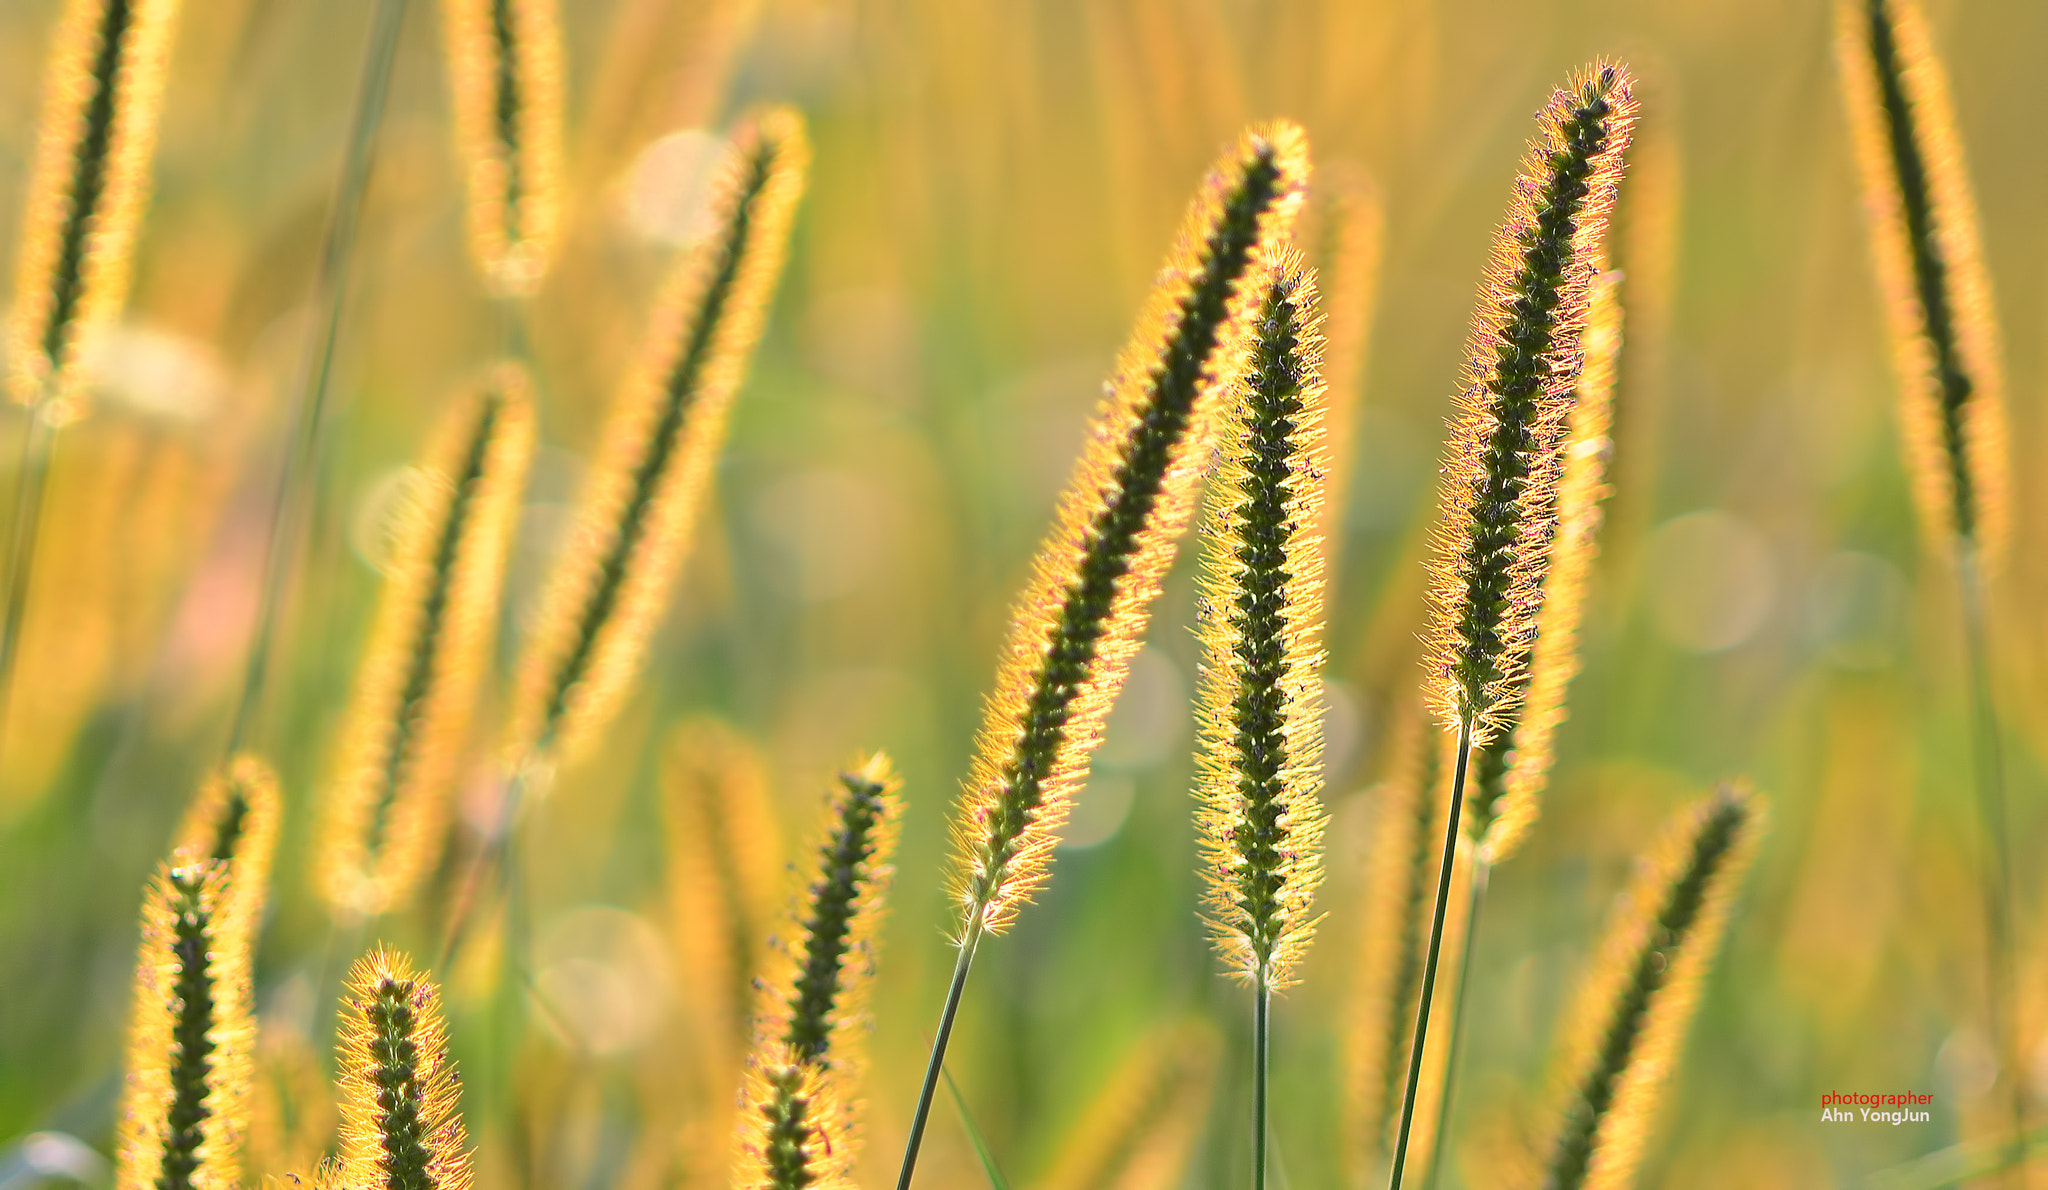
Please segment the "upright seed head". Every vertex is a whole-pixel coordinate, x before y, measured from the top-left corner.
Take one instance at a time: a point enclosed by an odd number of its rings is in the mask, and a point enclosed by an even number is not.
[[[525,296],[536,290],[544,279],[561,224],[563,83],[563,49],[555,0],[443,0],[442,7],[458,152],[469,194],[467,221],[471,251],[491,288],[501,296]]]
[[[450,1057],[435,984],[412,970],[405,955],[380,948],[355,962],[344,988],[339,1056],[342,1132],[340,1157],[346,1186],[394,1190],[466,1190],[472,1184],[472,1169],[459,1109],[460,1086]]]
[[[1562,1123],[1545,1167],[1545,1190],[1625,1190],[1631,1183],[1663,1089],[1679,1057],[1700,989],[1726,928],[1731,901],[1764,829],[1764,801],[1744,786],[1728,785],[1686,810],[1673,825],[1621,901],[1592,975],[1583,987],[1569,1043]]]
[[[1462,827],[1482,862],[1495,865],[1510,856],[1536,818],[1554,755],[1555,734],[1567,715],[1566,693],[1580,666],[1577,633],[1603,518],[1603,502],[1610,490],[1605,477],[1611,450],[1612,405],[1622,328],[1619,274],[1603,273],[1594,283],[1584,337],[1585,360],[1571,414],[1547,573],[1537,593],[1536,636],[1521,698],[1500,739],[1475,759],[1475,777]]]
[[[1472,339],[1445,469],[1432,584],[1433,621],[1429,684],[1437,711],[1447,723],[1470,725],[1475,744],[1485,744],[1512,716],[1520,696],[1557,515],[1556,505],[1565,436],[1582,360],[1581,331],[1636,109],[1626,68],[1603,62],[1552,95],[1539,117],[1539,133],[1517,179],[1514,203],[1498,237]]]
[[[1838,0],[1838,57],[1857,150],[1902,407],[1906,448],[1921,518],[1929,543],[1956,544],[1994,561],[2004,548],[2009,519],[2005,412],[1998,335],[1972,194],[1944,73],[1915,0]]]
[[[1310,913],[1321,874],[1321,722],[1322,542],[1316,534],[1324,484],[1322,345],[1313,273],[1291,249],[1262,271],[1251,358],[1224,408],[1219,435],[1220,455],[1203,527],[1205,562],[1198,618],[1205,645],[1202,673],[1199,828],[1206,880],[1205,908],[1217,948],[1234,976],[1267,989],[1285,986],[1314,929]]]
[[[438,857],[474,708],[495,643],[503,578],[535,438],[531,388],[523,370],[510,363],[499,365],[479,392],[449,410],[419,466],[395,541],[390,566],[342,734],[336,776],[324,803],[317,852],[320,891],[336,913],[372,916],[404,906]]]
[[[1214,1029],[1199,1020],[1159,1024],[1128,1051],[1104,1086],[1080,1113],[1077,1124],[1057,1151],[1047,1174],[1038,1184],[1046,1190],[1166,1190],[1180,1185],[1196,1144],[1202,1137],[1214,1091],[1221,1046]]]
[[[135,240],[144,208],[178,0],[67,0],[52,47],[22,235],[10,351],[13,398],[25,404],[49,403],[52,415],[69,414],[80,396],[79,361],[85,336],[116,317],[125,301]]]
[[[777,107],[743,124],[715,183],[711,207],[717,229],[687,255],[657,310],[642,355],[606,428],[604,444],[583,495],[575,527],[547,591],[520,668],[511,734],[515,759],[569,759],[593,738],[628,692],[666,602],[724,434],[727,417],[783,266],[796,205],[803,189],[810,155],[801,120],[794,111]]]
[[[231,868],[230,910],[243,945],[252,948],[267,897],[268,879],[281,821],[281,807],[277,778],[268,764],[253,755],[239,754],[207,778],[187,810],[173,839],[173,865],[223,861]]]
[[[782,1187],[834,1183],[849,1170],[858,1146],[856,1103],[860,1036],[866,1028],[865,999],[876,966],[876,939],[893,870],[888,861],[894,849],[902,807],[896,778],[885,755],[876,753],[842,776],[826,806],[825,823],[808,884],[798,898],[784,937],[773,940],[768,974],[761,986],[754,1052],[749,1062],[737,1135],[739,1187]]]
[[[232,1190],[240,1184],[242,1143],[246,1132],[251,1050],[254,1039],[248,947],[235,919],[232,861],[206,860],[161,866],[147,888],[142,920],[142,943],[135,976],[125,1085],[121,1111],[117,1190]]]
[[[1280,121],[1250,131],[1213,169],[1186,216],[1178,242],[1150,296],[1103,406],[1013,619],[971,771],[954,820],[954,893],[961,906],[963,939],[981,930],[1000,934],[1047,878],[1057,837],[1145,627],[1153,599],[1189,518],[1210,447],[1213,408],[1223,387],[1241,368],[1260,295],[1246,280],[1258,255],[1286,235],[1299,208],[1308,172],[1306,138],[1297,126]]]

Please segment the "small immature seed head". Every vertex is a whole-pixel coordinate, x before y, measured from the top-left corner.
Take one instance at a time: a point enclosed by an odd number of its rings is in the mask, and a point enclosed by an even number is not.
[[[443,21],[453,96],[457,147],[469,190],[468,225],[471,251],[491,288],[501,296],[526,296],[540,287],[561,229],[562,176],[563,52],[556,0],[442,0]]]
[[[277,778],[270,766],[255,755],[239,754],[205,780],[178,827],[172,847],[174,865],[224,860],[232,871],[231,912],[246,942],[252,946],[267,897],[270,869],[280,826],[281,807]]]
[[[413,971],[404,955],[380,949],[358,960],[350,972],[343,997],[339,1062],[342,1119],[341,1158],[345,1182],[349,1187],[383,1187],[389,1190],[468,1190],[473,1176],[459,1109],[460,1088],[448,1050],[448,1041],[435,984]]]
[[[1553,536],[1564,442],[1583,355],[1581,334],[1636,109],[1626,68],[1604,62],[1579,75],[1552,96],[1539,117],[1539,133],[1517,179],[1514,203],[1498,237],[1477,318],[1445,470],[1433,576],[1429,687],[1437,712],[1448,724],[1470,726],[1474,743],[1484,745],[1509,721],[1520,698]]]

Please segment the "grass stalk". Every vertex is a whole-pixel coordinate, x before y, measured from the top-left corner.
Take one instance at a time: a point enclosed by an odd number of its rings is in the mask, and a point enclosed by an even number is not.
[[[0,620],[0,743],[4,740],[21,628],[25,614],[41,516],[41,507],[47,484],[55,433],[44,404],[40,401],[27,411],[8,548],[3,611]]]
[[[1253,1139],[1253,1190],[1265,1190],[1267,1162],[1270,1043],[1270,1004],[1272,992],[1266,980],[1261,978],[1254,994],[1253,1053],[1254,1075]]]
[[[232,755],[249,737],[264,699],[277,620],[304,526],[312,513],[319,450],[325,426],[326,403],[354,248],[374,160],[407,0],[377,0],[343,161],[324,237],[315,282],[314,308],[319,312],[298,396],[292,407],[286,457],[273,488],[263,574],[241,691],[231,724],[226,751]]]
[[[1472,864],[1459,956],[1453,974],[1452,1008],[1449,1023],[1450,1027],[1424,1184],[1426,1190],[1435,1190],[1439,1184],[1455,1098],[1455,1086],[1465,1029],[1466,1008],[1470,986],[1470,974],[1479,922],[1492,865],[1475,857]]]
[[[896,1190],[909,1190],[938,1083],[944,1072],[944,1057],[967,981],[975,951],[982,933],[978,922],[971,922],[957,946],[958,953],[937,1030],[932,1043],[926,1071],[910,1127]]]

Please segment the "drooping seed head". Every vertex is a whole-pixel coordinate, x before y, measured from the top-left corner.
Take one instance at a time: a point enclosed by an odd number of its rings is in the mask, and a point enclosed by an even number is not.
[[[1322,781],[1320,685],[1323,563],[1318,527],[1326,463],[1323,439],[1324,386],[1319,374],[1322,341],[1313,272],[1289,249],[1259,274],[1260,297],[1250,359],[1223,408],[1218,434],[1219,455],[1202,530],[1205,558],[1198,618],[1203,645],[1198,826],[1205,874],[1205,911],[1217,947],[1232,975],[1265,988],[1285,987],[1313,932],[1312,904],[1321,877]]]
[[[953,890],[963,914],[962,938],[980,929],[999,934],[1047,879],[1058,835],[1144,631],[1151,605],[1188,521],[1210,450],[1214,404],[1250,350],[1249,329],[1260,295],[1247,281],[1258,255],[1287,235],[1300,204],[1308,172],[1306,139],[1298,127],[1283,121],[1251,130],[1213,169],[1186,216],[1179,239],[1120,358],[1118,370],[1016,611],[954,825]]]
[[[1916,0],[1838,0],[1838,57],[1854,136],[1902,405],[1901,418],[1918,511],[1929,543],[1959,543],[1993,562],[2002,551],[2009,530],[2009,488],[2003,384],[1998,335],[1972,195],[1945,76]]]
[[[1088,1102],[1039,1185],[1045,1190],[1163,1190],[1180,1185],[1197,1143],[1203,1136],[1214,1091],[1221,1044],[1213,1028],[1198,1020],[1160,1024],[1128,1050],[1102,1089]]]
[[[117,1190],[233,1190],[240,1185],[254,1031],[248,947],[235,916],[232,861],[207,860],[161,866],[147,888],[142,920],[142,941],[134,982],[125,1085],[121,1110]]]
[[[351,970],[342,996],[339,1059],[342,1129],[340,1157],[346,1186],[395,1190],[468,1190],[473,1176],[459,1109],[460,1086],[448,1051],[448,1040],[434,982],[414,972],[403,954],[380,949],[359,959]]]
[[[404,906],[439,856],[473,712],[493,652],[505,569],[535,440],[531,387],[522,368],[501,363],[480,390],[448,411],[416,472],[393,545],[391,562],[342,733],[336,774],[323,804],[317,851],[319,888],[334,911],[349,916],[381,914]]]
[[[442,9],[458,152],[469,196],[467,221],[471,252],[491,288],[501,296],[525,296],[540,287],[561,229],[563,82],[563,48],[555,0],[443,0]]]
[[[168,59],[179,6],[178,0],[67,0],[52,45],[22,234],[9,354],[13,397],[24,404],[49,403],[48,414],[60,418],[74,411],[81,394],[80,355],[86,337],[115,318],[125,302],[135,241],[146,202]]]
[[[583,494],[574,528],[546,593],[520,667],[511,734],[514,760],[569,759],[588,744],[630,690],[688,544],[692,525],[724,437],[728,412],[755,344],[786,255],[789,233],[807,173],[809,152],[800,116],[780,107],[758,114],[740,128],[715,182],[710,208],[717,229],[689,253],[662,298],[640,358],[604,431],[604,445]]]
[[[1536,628],[1536,612],[1554,531],[1565,436],[1582,362],[1581,334],[1636,109],[1626,68],[1603,63],[1576,77],[1548,101],[1539,117],[1539,131],[1516,182],[1514,203],[1498,236],[1478,313],[1445,466],[1432,586],[1434,614],[1428,674],[1433,703],[1447,723],[1471,725],[1475,744],[1485,744],[1514,713]]]
[[[268,891],[270,869],[280,826],[281,809],[277,778],[268,764],[253,755],[239,754],[206,779],[185,814],[174,837],[171,863],[180,865],[224,860],[231,869],[230,911],[246,947],[253,947]]]
[[[1480,861],[1495,865],[1510,856],[1537,817],[1554,755],[1555,735],[1568,713],[1566,694],[1580,666],[1577,634],[1608,493],[1606,470],[1611,451],[1612,403],[1622,330],[1621,276],[1604,272],[1594,284],[1584,339],[1585,360],[1570,419],[1548,568],[1536,596],[1536,636],[1522,694],[1503,734],[1474,760],[1474,779],[1461,828],[1477,845]]]
[[[1623,1190],[1631,1184],[1663,1091],[1678,1060],[1702,984],[1725,932],[1733,896],[1760,840],[1766,819],[1763,800],[1745,787],[1731,784],[1687,809],[1672,826],[1620,902],[1593,972],[1583,987],[1569,1039],[1562,1125],[1549,1152],[1543,1183],[1547,1190]]]

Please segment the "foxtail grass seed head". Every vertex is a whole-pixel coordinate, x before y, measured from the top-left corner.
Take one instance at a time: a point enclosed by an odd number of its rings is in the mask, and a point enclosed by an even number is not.
[[[799,115],[777,107],[756,115],[739,129],[715,182],[711,206],[716,230],[690,251],[674,276],[609,424],[568,543],[546,594],[520,669],[511,736],[515,760],[572,759],[626,697],[665,605],[725,432],[727,417],[782,269],[796,206],[804,187],[810,153]]]
[[[362,666],[342,731],[336,773],[324,804],[317,851],[320,890],[332,909],[345,915],[376,915],[404,906],[439,855],[470,724],[495,641],[503,578],[535,437],[531,384],[517,365],[500,364],[480,390],[449,410],[415,473]]]
[[[25,404],[47,403],[47,415],[60,419],[73,412],[81,393],[79,366],[85,338],[116,318],[126,298],[135,241],[146,202],[165,79],[179,0],[66,0],[52,47],[22,233],[10,349],[13,398]]]
[[[1428,676],[1435,711],[1449,724],[1470,725],[1475,746],[1486,743],[1513,717],[1536,628],[1536,613],[1555,527],[1564,442],[1582,359],[1581,332],[1636,110],[1627,70],[1604,62],[1576,76],[1547,102],[1539,117],[1539,131],[1516,181],[1514,202],[1495,244],[1471,343],[1445,468],[1432,578],[1433,621]]]
[[[339,1061],[342,1128],[340,1156],[344,1183],[350,1187],[388,1187],[398,1190],[467,1190],[473,1181],[459,1109],[460,1086],[451,1060],[436,987],[432,981],[414,972],[404,955],[381,948],[359,959],[350,971],[343,994]]]
[[[556,0],[442,0],[442,10],[458,152],[469,194],[467,221],[471,251],[491,288],[501,296],[528,296],[542,284],[561,228],[562,176],[563,52]]]
[[[1191,514],[1210,448],[1214,405],[1246,357],[1260,293],[1247,280],[1259,255],[1287,236],[1302,200],[1308,172],[1307,139],[1296,125],[1278,121],[1249,131],[1214,167],[1187,213],[1178,241],[1120,358],[1117,372],[1015,614],[954,826],[953,892],[962,907],[962,941],[980,931],[1000,934],[1048,878],[1052,852],[1145,627],[1152,601]]]
[[[1568,713],[1566,694],[1580,667],[1577,634],[1609,488],[1605,473],[1611,452],[1612,402],[1622,336],[1621,275],[1607,271],[1594,282],[1584,337],[1584,364],[1571,414],[1548,569],[1537,597],[1536,634],[1522,698],[1505,733],[1478,757],[1463,830],[1476,844],[1479,861],[1495,865],[1511,855],[1536,819],[1554,755],[1555,734]]]
[[[1103,1087],[1081,1112],[1072,1131],[1057,1150],[1046,1176],[1036,1184],[1043,1190],[1169,1190],[1180,1185],[1197,1143],[1203,1136],[1214,1091],[1221,1044],[1213,1028],[1197,1020],[1159,1025],[1129,1050]]]
[[[143,913],[141,950],[136,969],[120,1130],[117,1190],[233,1190],[241,1184],[241,1148],[247,1125],[251,1049],[254,1039],[249,951],[234,920],[232,862],[211,860],[162,866],[148,885]]]
[[[270,870],[280,828],[281,804],[277,778],[268,764],[253,755],[239,754],[205,780],[178,827],[172,847],[174,866],[223,860],[231,869],[230,912],[243,945],[252,947],[267,898]]]
[[[1637,1163],[1652,1129],[1660,1096],[1680,1056],[1690,1019],[1727,925],[1732,899],[1763,832],[1766,806],[1761,798],[1744,787],[1730,784],[1688,809],[1672,826],[1624,896],[1593,971],[1582,990],[1569,1043],[1562,1124],[1545,1165],[1545,1190],[1623,1190],[1632,1184]]]
[[[1931,543],[1957,541],[1993,560],[2003,551],[2009,523],[2008,467],[2001,353],[1975,208],[1945,75],[1916,0],[1837,0],[1838,52],[1899,388],[1906,451],[1921,519]]]
[[[664,774],[672,912],[679,962],[693,974],[684,1005],[693,1017],[691,1029],[720,1066],[718,1095],[730,1098],[732,1077],[749,1036],[753,980],[784,891],[784,862],[780,834],[771,803],[767,763],[752,742],[716,719],[696,719],[679,726],[670,740]]]
[[[1206,879],[1205,912],[1217,947],[1232,975],[1266,989],[1285,987],[1313,932],[1312,904],[1321,876],[1321,663],[1323,543],[1315,536],[1326,467],[1323,445],[1324,386],[1319,374],[1322,341],[1313,273],[1291,249],[1261,273],[1251,356],[1221,415],[1219,457],[1202,532],[1206,550],[1198,618],[1203,647],[1198,825]]]
[[[736,1190],[851,1190],[852,1145],[844,1130],[844,1109],[825,1070],[785,1052],[767,1056],[749,1065],[741,1095],[741,1119],[733,1185]]]

